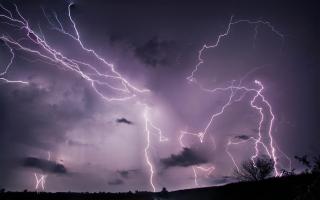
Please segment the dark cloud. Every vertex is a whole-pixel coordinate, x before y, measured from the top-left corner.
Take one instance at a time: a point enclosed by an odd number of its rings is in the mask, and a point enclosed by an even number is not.
[[[108,185],[120,185],[124,184],[124,181],[120,179],[115,179],[110,181],[109,180]]]
[[[167,65],[171,63],[177,56],[177,54],[175,50],[176,44],[172,41],[165,40],[161,40],[157,37],[153,37],[152,39],[148,41],[144,44],[136,48],[135,51],[136,56],[146,64],[154,67],[162,65]]]
[[[237,135],[239,136],[234,136],[234,138],[242,140],[246,140],[250,139],[250,136],[246,135]]]
[[[59,174],[67,174],[68,172],[64,165],[57,163],[53,161],[43,159],[34,157],[28,157],[23,160],[23,166],[25,167],[29,167],[39,169],[45,172],[47,172]]]
[[[195,151],[189,148],[185,148],[178,154],[172,154],[170,157],[161,159],[161,162],[165,167],[166,168],[178,166],[182,167],[186,167],[194,165],[201,164],[208,162],[208,161],[204,156],[200,155]]]
[[[131,125],[133,124],[133,122],[128,120],[125,118],[120,118],[115,121],[118,123],[123,123]]]
[[[131,177],[129,176],[131,176],[138,173],[140,171],[135,169],[134,169],[132,170],[118,170],[117,172],[122,178],[127,179]]]

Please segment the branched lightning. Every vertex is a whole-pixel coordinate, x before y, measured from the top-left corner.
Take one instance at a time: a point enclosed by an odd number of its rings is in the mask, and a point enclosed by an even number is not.
[[[37,61],[48,62],[54,66],[62,67],[65,69],[75,73],[84,79],[89,82],[96,94],[108,102],[115,101],[125,101],[133,98],[137,96],[137,94],[149,92],[149,89],[141,89],[135,86],[126,79],[115,69],[114,65],[101,56],[94,50],[86,47],[80,36],[77,26],[71,14],[71,7],[73,3],[68,4],[68,18],[72,26],[74,33],[67,32],[60,21],[58,15],[54,13],[55,22],[52,22],[49,18],[44,9],[43,10],[44,15],[52,29],[77,42],[83,52],[91,55],[92,56],[107,69],[109,69],[109,73],[104,73],[100,71],[90,63],[67,56],[61,51],[50,45],[49,41],[46,40],[40,26],[39,27],[41,35],[39,34],[30,27],[29,23],[22,15],[15,4],[15,13],[19,17],[14,17],[11,11],[0,5],[3,12],[0,17],[4,19],[4,23],[8,25],[16,28],[23,33],[25,38],[21,39],[14,39],[4,34],[0,36],[0,38],[10,50],[12,57],[4,72],[0,74],[0,79],[5,81],[8,83],[22,83],[26,84],[29,82],[21,81],[12,81],[1,77],[6,74],[12,63],[15,55],[13,50],[20,50],[34,55],[37,57]],[[150,181],[153,191],[156,191],[153,181],[154,167],[148,155],[150,146],[150,133],[153,129],[160,137],[160,142],[167,141],[168,139],[162,136],[161,130],[150,121],[148,114],[149,107],[145,105],[144,113],[145,123],[145,130],[147,134],[147,144],[145,148],[145,158],[147,163],[150,168]],[[36,190],[41,185],[42,189],[44,189],[46,175],[37,175],[35,172],[36,182]],[[112,91],[112,93],[120,93],[121,97],[106,95],[96,86],[104,87]],[[34,46],[30,47],[24,44],[23,41],[31,42]],[[111,83],[117,81],[117,86]]]
[[[249,140],[254,140],[255,154],[251,158],[255,164],[255,158],[260,154],[259,149],[259,145],[261,145],[268,155],[274,162],[274,167],[275,175],[279,176],[278,161],[276,155],[276,151],[272,135],[272,130],[275,117],[273,113],[271,104],[266,99],[262,92],[264,88],[263,84],[256,79],[254,83],[258,86],[259,89],[242,86],[242,82],[251,71],[249,72],[235,85],[235,81],[232,81],[231,85],[223,88],[207,89],[200,85],[196,79],[195,76],[200,66],[204,63],[203,54],[206,50],[216,48],[221,44],[222,39],[230,35],[232,25],[243,23],[254,25],[254,42],[258,36],[258,29],[259,25],[263,25],[267,27],[280,38],[283,43],[284,39],[284,35],[273,26],[270,22],[259,20],[254,21],[248,20],[240,20],[234,21],[232,15],[226,29],[223,33],[218,35],[217,40],[212,45],[204,44],[198,53],[198,61],[191,73],[186,79],[190,82],[196,83],[202,91],[211,93],[213,94],[219,91],[228,92],[229,95],[225,103],[218,112],[212,114],[207,124],[204,129],[198,132],[181,131],[179,139],[181,147],[184,147],[183,138],[186,135],[197,136],[201,143],[203,142],[207,133],[208,129],[214,125],[213,122],[217,117],[221,116],[224,112],[232,103],[240,101],[249,93],[253,93],[253,96],[250,101],[250,106],[258,112],[260,116],[260,119],[258,125],[258,138],[251,137]],[[265,115],[267,112],[271,117],[266,133],[269,139],[269,144],[265,144],[262,140],[262,124],[266,122]],[[239,144],[246,141],[236,142],[229,139],[225,150],[231,159],[237,170],[240,170],[233,156],[229,151],[229,146]],[[194,166],[193,168],[195,180],[195,184],[198,185],[196,180],[197,176]],[[240,97],[236,98],[234,97],[240,92]]]
[[[196,186],[199,186],[198,179],[198,175],[197,171],[207,172],[206,173],[206,177],[209,177],[211,173],[215,170],[215,168],[213,165],[209,167],[195,166],[192,167],[194,174],[194,182]]]
[[[260,144],[264,149],[270,158],[274,161],[274,165],[275,175],[278,176],[279,172],[277,165],[278,164],[272,134],[272,130],[274,119],[275,118],[270,104],[265,98],[262,92],[264,88],[261,82],[255,79],[255,84],[259,87],[258,89],[245,87],[246,86],[237,86],[239,85],[234,86],[232,82],[231,86],[223,88],[208,89],[202,88],[204,91],[214,93],[218,91],[230,91],[230,94],[226,102],[218,112],[212,114],[206,126],[203,130],[198,133],[192,133],[184,131],[181,131],[180,140],[180,145],[184,146],[182,139],[186,134],[190,134],[198,137],[201,143],[202,143],[206,135],[209,128],[213,126],[213,121],[218,117],[222,115],[227,107],[228,107],[234,102],[241,100],[241,99],[235,97],[236,92],[242,92],[241,94],[246,94],[253,93],[253,97],[251,98],[250,103],[251,108],[257,110],[260,116],[258,127],[258,137],[255,141],[255,154],[251,158],[255,164],[255,158],[260,154],[259,149]],[[265,115],[263,107],[259,105],[259,103],[264,105],[267,108],[266,111],[271,117],[268,127],[267,131],[267,135],[270,141],[269,144],[265,144],[262,140],[262,126],[265,121]],[[236,164],[232,156],[228,150],[227,153],[231,158],[234,164]],[[241,95],[242,99],[245,95]],[[238,169],[237,165],[234,166]],[[236,143],[230,143],[231,145]]]
[[[232,145],[236,145],[248,142],[252,140],[255,142],[257,141],[254,137],[250,137],[249,139],[237,141],[233,141],[235,140],[234,136],[233,138],[229,138],[225,148],[225,150],[228,155],[232,161],[237,171],[239,171],[239,167],[234,157],[230,151],[229,152],[229,147]]]
[[[255,25],[254,39],[256,39],[258,34],[258,25],[264,25],[268,27],[274,33],[281,38],[282,43],[283,43],[285,38],[283,34],[274,27],[270,22],[266,21],[258,20],[254,21],[250,20],[241,20],[233,21],[234,16],[231,16],[226,30],[222,34],[218,35],[216,42],[213,44],[204,44],[202,48],[199,50],[198,55],[198,62],[195,66],[191,73],[191,75],[187,77],[187,80],[191,82],[196,82],[196,78],[194,76],[197,72],[200,66],[204,63],[204,59],[202,57],[203,53],[207,50],[209,49],[213,49],[218,47],[222,39],[228,36],[230,36],[229,35],[231,31],[231,27],[234,25],[242,23],[246,23],[251,25]]]
[[[288,161],[288,163],[287,167],[283,167],[282,168],[282,172],[284,168],[286,168],[287,171],[292,171],[293,167],[292,169],[292,162],[289,156],[281,150],[277,144],[275,144],[275,146],[278,152],[282,154],[284,158]]]
[[[150,172],[150,176],[149,178],[150,184],[154,192],[156,191],[156,187],[155,187],[153,179],[154,175],[154,168],[155,168],[152,163],[150,158],[149,157],[149,150],[151,142],[150,140],[151,130],[154,130],[157,135],[158,133],[159,138],[159,142],[163,142],[168,141],[168,138],[163,136],[162,131],[152,123],[150,118],[148,114],[150,109],[147,105],[144,104],[144,112],[145,128],[147,143],[147,144],[144,150],[145,154],[145,158],[146,162],[149,167]]]
[[[35,56],[38,61],[49,63],[54,66],[67,70],[81,77],[90,84],[95,93],[104,100],[109,102],[114,101],[125,101],[150,91],[147,89],[141,89],[133,84],[117,71],[114,65],[101,56],[94,50],[86,46],[80,35],[77,25],[71,13],[71,7],[73,3],[68,4],[68,11],[67,15],[73,31],[68,32],[55,12],[51,19],[43,8],[43,12],[52,30],[78,44],[82,52],[93,57],[97,63],[100,63],[104,68],[103,72],[91,62],[75,58],[67,55],[62,51],[54,47],[45,37],[39,25],[40,34],[33,30],[16,5],[14,13],[0,4],[0,18],[3,19],[3,24],[16,28],[23,37],[21,38],[14,38],[5,34],[0,35],[0,39],[9,50],[11,56],[9,61],[6,65],[4,71],[0,73],[0,80],[9,83],[29,84],[29,82],[21,80],[10,80],[4,77],[12,67],[15,56],[15,51],[22,51]],[[258,136],[242,141],[236,141],[229,139],[225,149],[237,170],[239,168],[234,158],[228,149],[230,145],[236,145],[253,139],[255,151],[251,158],[254,163],[256,158],[260,154],[259,147],[263,148],[267,154],[274,162],[275,176],[279,175],[277,154],[275,144],[272,134],[273,125],[275,118],[271,104],[266,99],[263,93],[264,86],[258,79],[254,82],[256,87],[250,88],[242,85],[243,78],[236,85],[234,80],[229,86],[221,88],[208,89],[201,86],[197,81],[195,76],[200,66],[204,63],[203,54],[206,50],[217,48],[225,37],[229,36],[233,25],[244,23],[254,26],[254,41],[258,36],[258,27],[263,25],[267,27],[280,38],[283,43],[284,35],[273,26],[270,22],[259,20],[254,21],[248,20],[240,20],[234,21],[232,15],[226,29],[222,34],[218,35],[216,42],[212,44],[206,44],[198,51],[198,61],[191,73],[186,79],[191,82],[198,84],[202,91],[214,94],[219,91],[228,93],[228,97],[222,107],[217,112],[212,113],[205,126],[202,130],[194,132],[186,131],[182,131],[179,138],[180,146],[184,148],[183,138],[187,135],[196,136],[202,144],[209,130],[214,126],[214,121],[223,114],[227,108],[235,102],[240,101],[246,96],[250,96],[250,107],[259,113]],[[144,104],[143,114],[146,137],[146,145],[144,149],[145,160],[150,172],[149,181],[153,191],[157,191],[154,181],[155,168],[150,158],[151,134],[157,134],[161,143],[169,139],[164,137],[161,130],[152,122],[149,115],[151,108]],[[215,170],[215,166],[205,167],[196,165],[192,167],[194,174],[194,183],[199,186],[197,179],[198,175],[198,171],[206,172],[208,177]],[[41,187],[44,191],[47,175],[34,173],[36,180],[36,189]],[[262,127],[264,123],[268,123],[267,131],[263,132]],[[269,142],[265,143],[263,133],[268,138]],[[271,115],[270,120],[268,122],[265,115]],[[212,140],[214,141],[213,135],[210,135]],[[48,159],[50,161],[50,152]]]
[[[14,83],[25,84],[29,84],[29,82],[18,80],[10,80],[6,78],[2,77],[4,76],[8,73],[9,69],[11,66],[14,60],[15,56],[13,49],[6,43],[8,42],[4,42],[5,46],[9,49],[11,55],[10,60],[7,64],[3,72],[0,73],[0,80],[1,80],[7,83]],[[1,3],[0,6],[2,9]]]
[[[4,19],[6,23],[12,26],[19,27],[20,32],[26,36],[23,40],[15,39],[5,35],[1,35],[0,38],[9,47],[12,54],[13,55],[11,61],[7,66],[5,72],[6,74],[7,69],[11,66],[14,55],[13,49],[21,50],[34,55],[42,59],[58,65],[79,75],[87,81],[88,81],[96,93],[105,100],[110,101],[122,101],[130,99],[134,97],[139,93],[144,93],[150,91],[146,89],[140,89],[132,84],[126,79],[115,69],[114,65],[106,60],[92,49],[86,47],[80,37],[76,24],[71,15],[71,9],[72,4],[68,4],[68,17],[72,25],[74,31],[74,35],[65,31],[60,21],[56,18],[59,24],[59,27],[54,26],[54,24],[50,23],[53,27],[54,30],[59,30],[59,32],[77,42],[84,52],[91,55],[108,69],[109,69],[109,73],[103,73],[91,64],[87,62],[66,56],[63,52],[51,46],[49,42],[45,38],[42,33],[42,37],[33,30],[26,19],[22,15],[15,4],[15,12],[20,17],[14,17],[12,13],[7,9],[2,9],[5,11],[0,17]],[[98,87],[98,86],[112,91],[112,93],[119,93],[121,97],[106,95]],[[33,43],[34,47],[29,47],[23,43],[24,40]],[[26,83],[23,81],[14,81],[17,82]],[[116,86],[111,82],[117,82]],[[1,8],[5,8],[2,5]]]
[[[35,189],[38,190],[41,185],[41,189],[44,190],[45,188],[45,186],[47,175],[43,174],[39,174],[39,175],[36,173],[34,173],[34,174],[36,181]]]
[[[41,189],[44,190],[45,190],[46,178],[47,180],[48,175],[46,174],[40,174],[34,173],[35,178],[36,182],[35,186],[35,190],[38,190],[41,185]],[[48,161],[52,160],[51,159],[51,152],[48,151]]]

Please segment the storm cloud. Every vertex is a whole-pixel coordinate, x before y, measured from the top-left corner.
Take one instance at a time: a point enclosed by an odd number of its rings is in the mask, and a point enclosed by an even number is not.
[[[158,37],[153,37],[152,39],[148,41],[144,44],[140,46],[135,49],[135,53],[138,58],[148,65],[153,67],[169,65],[173,62],[178,54],[175,50],[177,45],[173,42],[175,41],[162,40]]]
[[[122,123],[130,125],[134,124],[133,123],[133,122],[128,120],[125,118],[120,118],[115,121],[118,123]]]
[[[239,136],[234,136],[235,139],[246,140],[250,139],[250,136],[246,135],[237,135]]]
[[[73,65],[68,69],[59,62],[52,62],[12,45],[15,57],[7,73],[3,74],[10,59],[10,50],[0,38],[0,186],[9,190],[34,189],[33,171],[43,171],[48,173],[46,191],[107,191],[150,190],[150,169],[145,158],[147,154],[154,168],[154,186],[166,186],[169,190],[194,187],[192,165],[215,165],[214,176],[204,186],[231,182],[227,177],[235,166],[225,150],[228,139],[243,141],[258,137],[260,113],[250,107],[251,92],[245,94],[237,93],[234,98],[239,100],[226,108],[224,112],[213,120],[205,135],[203,142],[191,134],[183,138],[186,148],[181,147],[179,141],[181,131],[196,133],[203,131],[212,115],[219,112],[229,96],[230,91],[211,93],[203,91],[202,87],[213,89],[242,81],[243,86],[258,89],[253,80],[259,80],[264,86],[262,93],[270,103],[275,117],[272,129],[273,142],[277,145],[276,154],[282,167],[290,167],[286,158],[277,147],[292,159],[295,155],[311,154],[320,152],[319,137],[320,90],[319,51],[319,10],[310,2],[294,2],[264,1],[162,1],[103,0],[91,1],[77,0],[71,7],[71,13],[83,45],[94,50],[109,63],[113,64],[115,70],[132,85],[140,89],[149,89],[147,93],[140,93],[117,79],[108,82],[125,96],[131,92],[135,95],[127,101],[108,101],[100,96],[123,98],[105,85],[106,76],[92,75],[95,71],[80,63],[78,68],[85,69],[94,82],[87,81],[87,77],[75,72],[78,66]],[[18,16],[12,3],[16,4],[35,32],[29,36],[34,40],[36,35],[47,40],[50,46],[78,63],[87,62],[104,74],[112,74],[109,67],[93,57],[92,53],[81,50],[81,46],[73,38],[53,29],[44,15],[42,7],[54,25],[60,27],[55,18],[55,12],[65,31],[76,38],[76,33],[68,16],[68,1],[27,0],[0,0],[1,4],[13,12],[13,16]],[[190,76],[199,61],[199,50],[205,45],[215,45],[219,35],[226,31],[231,14],[235,20],[261,20],[270,22],[276,30],[283,34],[283,38],[273,32],[267,25],[242,23],[233,24],[227,37],[223,37],[216,48],[206,49],[201,56],[202,63],[194,74],[195,81],[191,82],[186,78]],[[25,29],[18,30],[1,17],[0,33],[26,46],[43,52],[40,46],[28,40]],[[230,145],[230,151],[234,156],[237,163],[253,153],[254,144],[244,142],[239,145]],[[143,102],[149,107],[148,112],[150,135],[146,131]],[[30,84],[6,83],[3,79],[26,81]],[[168,141],[159,142],[159,131],[155,127],[159,128]],[[48,150],[57,162],[45,160]],[[297,169],[300,165],[293,158],[292,167]],[[8,14],[5,10],[0,9],[0,14]],[[265,134],[266,125],[260,131]],[[199,183],[205,179],[199,175]],[[268,139],[263,134],[262,139]],[[71,173],[75,175],[64,176]]]
[[[209,161],[202,155],[192,149],[188,148],[183,148],[183,150],[178,154],[173,154],[169,157],[168,158],[164,158],[160,160],[163,165],[167,168],[178,166],[181,167],[186,167],[194,165],[203,164]]]
[[[42,171],[47,172],[59,174],[66,174],[68,173],[67,170],[63,164],[57,163],[53,161],[41,159],[41,158],[32,157],[28,157],[24,159],[23,164],[24,167],[30,167],[42,170]]]

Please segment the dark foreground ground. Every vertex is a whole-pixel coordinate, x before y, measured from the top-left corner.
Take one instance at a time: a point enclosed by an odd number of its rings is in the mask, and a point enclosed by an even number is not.
[[[100,200],[141,200],[162,199],[175,200],[173,199],[182,200],[225,200],[246,199],[244,200],[253,199],[263,199],[274,200],[278,199],[285,200],[289,199],[294,200],[308,199],[313,200],[320,200],[320,175],[304,174],[305,175],[300,175],[277,178],[272,178],[267,180],[255,182],[245,182],[229,184],[224,186],[201,188],[184,190],[169,192],[164,191],[157,193],[146,192],[124,193],[74,193],[70,192],[66,193],[47,193],[25,192],[6,192],[2,191],[0,194],[0,200],[10,200],[14,199],[25,200],[33,199],[40,200]]]

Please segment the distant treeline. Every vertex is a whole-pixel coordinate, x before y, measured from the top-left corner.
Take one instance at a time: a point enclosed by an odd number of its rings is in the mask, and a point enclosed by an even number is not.
[[[167,192],[164,188],[162,192],[155,193],[149,192],[138,192],[140,191],[123,193],[77,193],[69,192],[61,193],[31,192],[27,191],[19,192],[7,192],[2,190],[0,194],[0,200],[29,200],[33,199],[40,200],[145,200],[166,199],[171,200],[175,199],[182,200],[217,200],[221,199],[225,200],[244,199],[246,200],[251,199],[268,200],[272,199],[291,200],[320,200],[320,177],[318,173],[302,173],[304,174],[270,178],[265,180],[233,183],[227,185],[221,186],[202,188],[183,190],[171,192]]]

